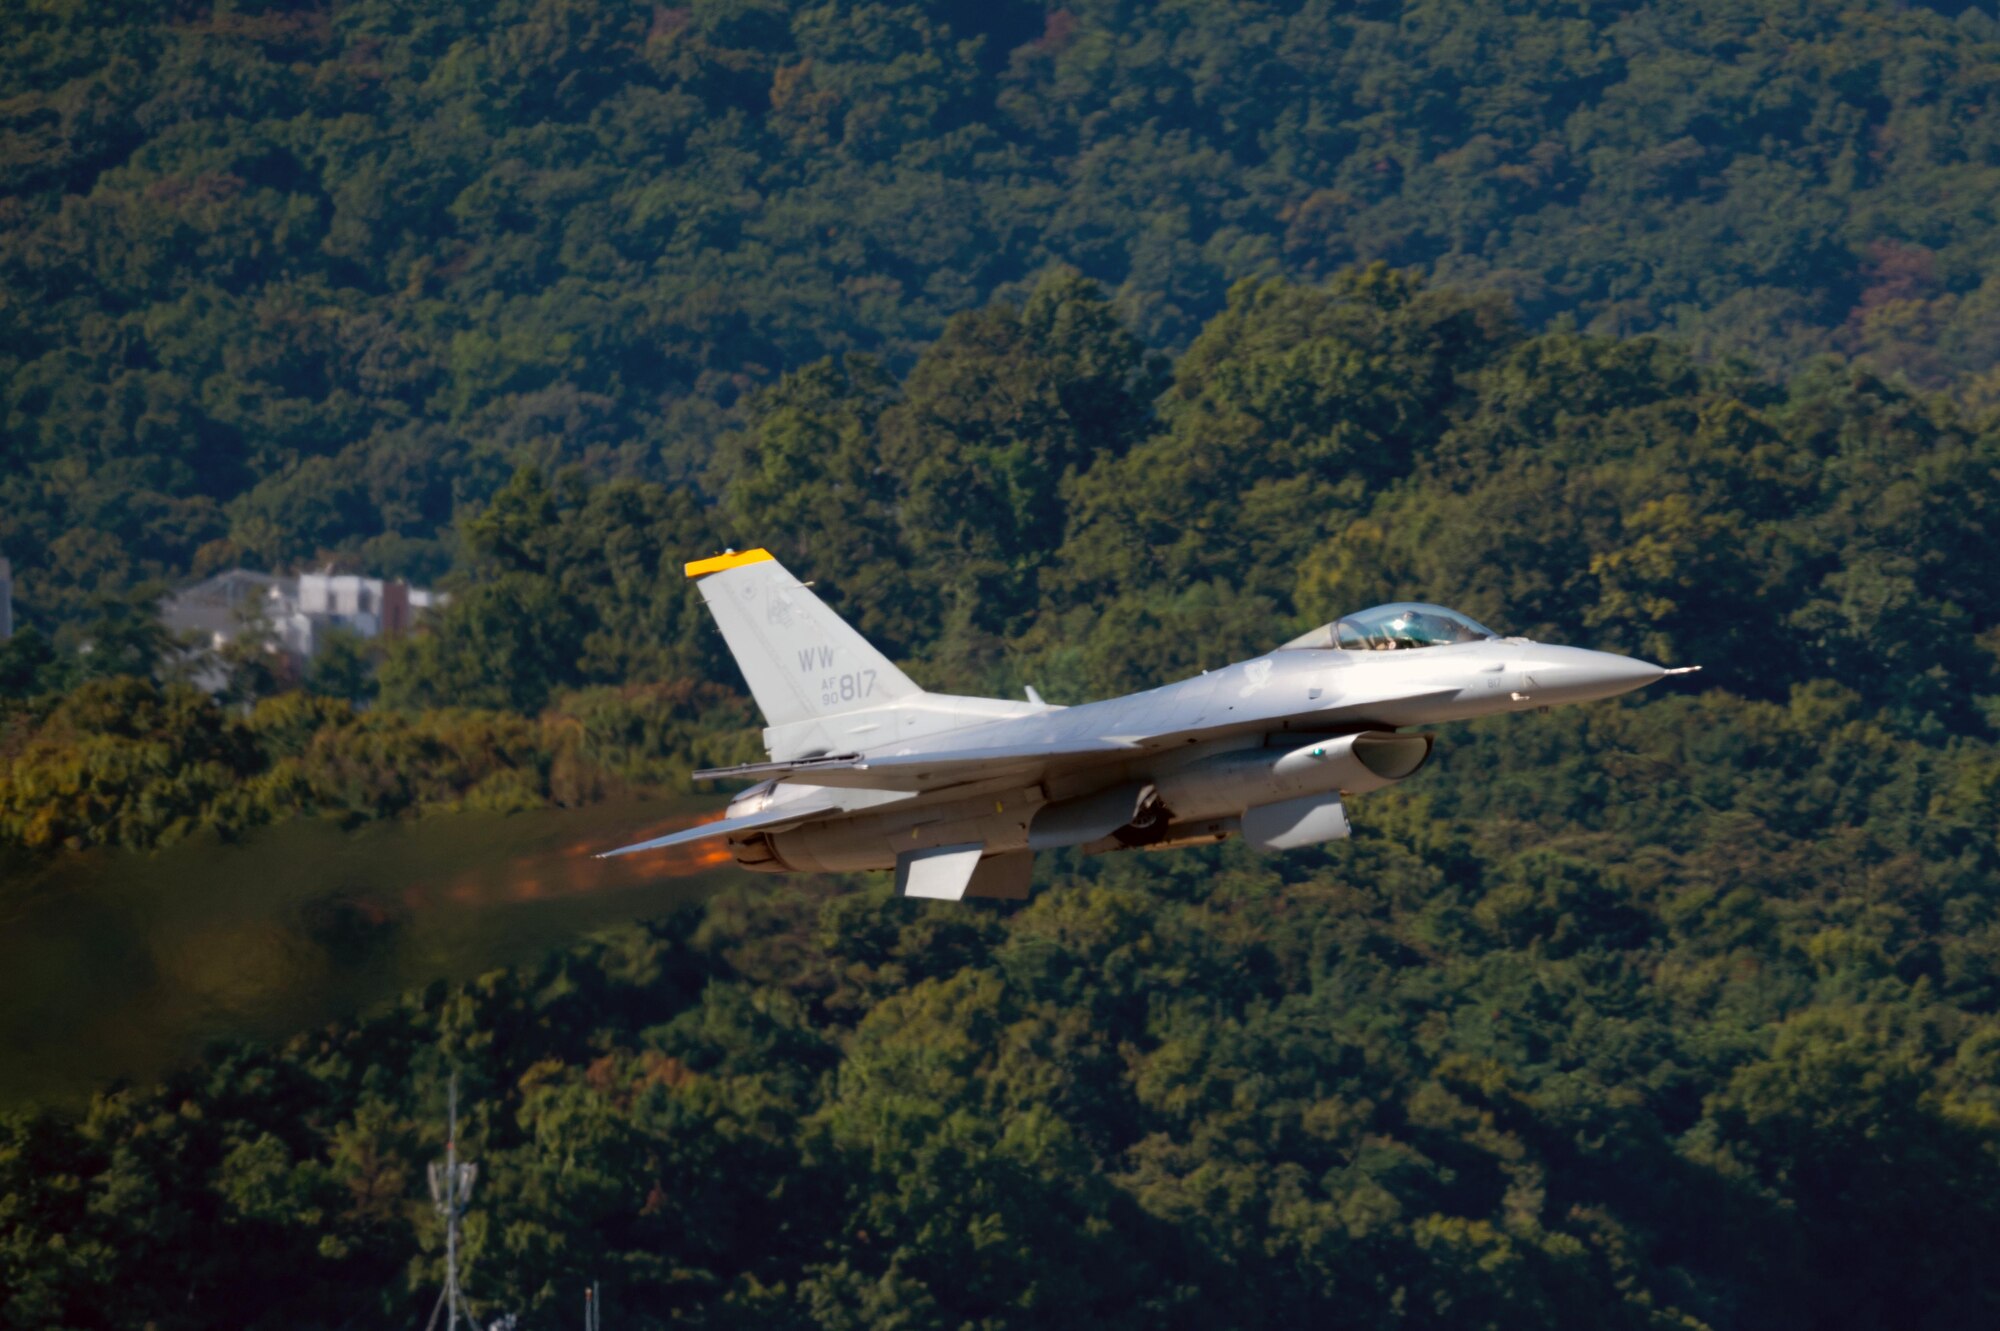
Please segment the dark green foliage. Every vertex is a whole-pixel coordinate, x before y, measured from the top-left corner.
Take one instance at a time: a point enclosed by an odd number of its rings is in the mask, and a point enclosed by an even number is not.
[[[62,659],[49,639],[30,626],[0,645],[0,697],[10,700],[23,699],[57,691],[68,677],[67,662]]]
[[[351,1325],[422,1317],[437,1278],[437,1222],[418,1201],[445,1067],[458,1067],[477,1105],[463,1138],[487,1168],[468,1240],[475,1296],[553,1323],[598,1279],[620,1324],[848,1326],[1988,1327],[2000,1313],[1989,1240],[2000,1228],[1999,591],[1983,547],[2000,493],[2000,436],[1866,371],[1823,368],[1779,383],[1695,362],[1671,342],[1525,330],[1500,306],[1373,267],[1316,288],[1245,283],[1175,363],[1156,365],[1090,286],[1067,274],[953,324],[900,380],[862,355],[813,362],[758,394],[707,479],[724,502],[703,510],[688,490],[521,468],[458,527],[466,558],[449,608],[388,651],[376,709],[349,655],[239,715],[177,685],[120,677],[13,704],[0,735],[0,831],[14,856],[107,842],[141,847],[303,815],[361,819],[586,802],[754,751],[754,731],[678,562],[728,542],[768,541],[934,687],[1099,696],[1254,651],[1343,610],[1401,595],[1454,601],[1505,630],[1707,663],[1710,674],[1632,699],[1445,728],[1433,769],[1355,804],[1353,840],[1272,859],[1221,849],[1050,861],[1029,904],[915,905],[869,883],[784,880],[277,1047],[222,1050],[161,1086],[104,1093],[81,1120],[24,1111],[0,1129],[0,1323],[204,1326],[225,1301],[275,1325]],[[20,697],[67,686],[50,651],[25,636],[6,650]]]
[[[1899,7],[1198,4],[363,4],[15,4],[0,21],[0,530],[30,628],[0,648],[0,850],[10,866],[101,844],[141,849],[299,816],[362,820],[585,803],[754,753],[754,720],[679,565],[725,545],[768,544],[931,687],[1085,699],[1216,665],[1375,600],[1433,597],[1513,631],[1709,667],[1637,700],[1449,728],[1433,771],[1356,804],[1353,841],[1267,861],[1240,849],[1052,861],[1027,905],[914,906],[867,882],[780,881],[274,1046],[221,1049],[158,1086],[107,1089],[81,1116],[21,1109],[0,1121],[0,1326],[415,1325],[433,1297],[441,1236],[421,1193],[448,1066],[471,1096],[465,1143],[487,1166],[468,1240],[475,1297],[553,1326],[601,1279],[616,1326],[1982,1327],[2000,1320],[1992,1237],[2000,1231],[2000,573],[1991,550],[2000,496],[1992,17]],[[453,591],[425,631],[370,653],[342,642],[292,682],[245,652],[222,704],[188,689],[150,614],[159,576],[336,556]]]
[[[924,906],[890,900],[881,886],[776,883],[338,1031],[225,1054],[158,1089],[105,1096],[82,1124],[17,1118],[0,1146],[10,1321],[74,1324],[84,1292],[122,1281],[132,1324],[198,1324],[176,1301],[214,1299],[246,1250],[295,1267],[265,1297],[308,1325],[421,1315],[435,1272],[435,1221],[411,1203],[435,1138],[440,1065],[449,1059],[478,1098],[464,1142],[486,1164],[470,1269],[482,1299],[557,1320],[593,1277],[636,1326],[687,1318],[833,1327],[891,1317],[930,1324],[1511,1326],[1984,1325],[2000,1303],[1983,1242],[1998,1223],[1995,1088],[2000,962],[1992,911],[1996,766],[1986,745],[1934,750],[1857,722],[1827,730],[1821,708],[1710,695],[1502,719],[1454,731],[1440,771],[1360,805],[1358,838],[1324,853],[1265,863],[1240,852],[1115,857],[1056,873],[1026,908]]]
[[[939,624],[947,625],[945,650],[977,653],[1001,633],[1019,628],[1038,604],[1039,578],[1067,530],[1063,490],[1081,474],[1122,456],[1153,430],[1152,404],[1164,384],[1164,366],[1119,322],[1096,286],[1068,274],[1052,274],[1037,284],[1021,309],[1002,304],[955,319],[896,390],[872,361],[821,361],[759,396],[750,409],[753,429],[724,443],[725,504],[739,546],[771,543],[784,558],[843,559],[854,574],[841,580],[862,628],[893,650],[917,650],[937,644]]]
[[[73,619],[92,593],[234,561],[282,567],[338,553],[391,573],[436,576],[456,509],[487,498],[521,462],[663,478],[705,468],[742,395],[827,354],[874,354],[899,372],[951,319],[1064,266],[1101,285],[1148,346],[1186,346],[1242,278],[1323,279],[1357,262],[1412,267],[1512,299],[1532,327],[1561,314],[1598,335],[1671,328],[1701,347],[1791,368],[1834,351],[1989,407],[2000,397],[2000,284],[1992,280],[1996,29],[1990,15],[1859,0],[1804,10],[1752,0],[1589,8],[1460,0],[1385,8],[1274,0],[1157,5],[707,3],[673,6],[618,0],[315,4],[77,4],[23,0],[0,25],[0,546],[21,570],[24,608],[46,633]],[[1006,601],[1046,519],[1031,514],[1075,443],[1116,445],[1124,404],[1064,399],[1074,433],[1025,443],[1050,403],[1034,395],[908,426],[893,450],[929,448],[940,430],[992,466],[991,493],[949,490],[953,464],[911,478],[913,507],[947,531],[968,503],[997,504],[982,584]],[[1284,409],[1299,429],[1371,391],[1324,348],[1299,348],[1286,368],[1318,382]],[[1394,470],[1395,393],[1325,449]],[[945,406],[1009,334],[991,313],[956,328],[967,358],[928,386]],[[1078,342],[1047,371],[1142,386]],[[1216,387],[1224,414],[1259,403],[1268,363]]]
[[[372,644],[353,631],[335,629],[327,632],[319,643],[307,669],[306,685],[313,693],[346,701],[364,704],[373,700],[378,688],[375,676],[378,654]]]
[[[379,709],[360,713],[347,699],[291,690],[230,711],[187,685],[117,677],[87,682],[72,692],[0,714],[0,850],[40,852],[105,845],[150,849],[204,831],[230,836],[283,818],[318,815],[350,822],[462,808],[501,810],[591,802],[621,791],[683,787],[691,766],[728,761],[744,747],[733,731],[747,719],[741,705],[714,686],[683,683],[571,692],[537,718],[460,707],[415,715]]]
[[[518,472],[463,528],[472,580],[417,635],[398,644],[380,672],[384,700],[406,706],[479,706],[538,712],[557,690],[595,684],[672,680],[715,673],[717,644],[682,567],[689,553],[710,547],[711,520],[687,492],[627,481],[588,490],[572,470],[551,483],[531,467]]]
[[[1982,548],[2000,513],[2000,435],[1943,404],[1854,369],[1820,368],[1779,385],[1733,368],[1698,365],[1672,342],[1523,331],[1502,306],[1379,268],[1348,271],[1321,288],[1246,282],[1160,382],[1089,289],[1062,278],[1043,283],[1020,313],[1004,306],[959,320],[897,386],[868,361],[824,361],[788,377],[755,400],[717,475],[735,544],[771,543],[806,576],[827,572],[863,631],[927,663],[933,685],[1011,691],[1024,678],[1070,698],[1133,689],[1251,653],[1346,611],[1407,596],[1451,601],[1505,632],[1601,645],[1709,669],[1707,681],[1770,700],[1811,679],[1837,680],[1911,733],[1983,732],[2000,684],[2000,572]],[[1112,403],[1094,430],[1062,402]],[[1019,475],[1027,435],[1048,451]],[[966,384],[984,384],[993,401],[975,408]],[[1153,414],[1140,389],[1165,382]]]

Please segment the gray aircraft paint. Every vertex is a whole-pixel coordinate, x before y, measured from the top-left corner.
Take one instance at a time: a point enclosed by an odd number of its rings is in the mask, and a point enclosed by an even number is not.
[[[739,864],[762,871],[894,869],[905,892],[932,898],[1024,895],[1034,850],[1079,845],[1085,852],[1209,843],[1239,833],[1261,849],[1282,850],[1348,835],[1345,798],[1413,774],[1424,761],[1396,738],[1396,729],[1615,696],[1677,672],[1619,655],[1496,636],[1443,607],[1401,602],[1337,622],[1343,635],[1398,615],[1390,631],[1425,619],[1455,632],[1455,641],[1397,640],[1410,650],[1348,650],[1335,646],[1334,624],[1272,652],[1135,694],[1069,707],[924,692],[763,550],[699,560],[688,566],[768,723],[764,736],[771,761],[696,775],[762,780],[733,798],[726,819],[607,853],[618,856],[722,837]],[[1384,776],[1356,758],[1364,741],[1378,768],[1394,753],[1397,775]]]

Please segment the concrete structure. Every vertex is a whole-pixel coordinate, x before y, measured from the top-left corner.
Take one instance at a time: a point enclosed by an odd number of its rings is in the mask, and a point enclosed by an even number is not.
[[[314,655],[326,631],[337,628],[350,630],[363,637],[396,636],[409,630],[425,612],[443,603],[443,595],[402,582],[323,572],[299,575],[276,626],[286,648],[303,657]]]
[[[161,617],[165,628],[178,635],[199,635],[205,648],[217,649],[247,631],[268,632],[275,594],[286,584],[284,579],[246,569],[234,568],[174,593],[162,600]]]
[[[172,594],[161,601],[161,621],[170,632],[195,639],[196,650],[214,651],[247,634],[263,639],[271,650],[282,652],[301,664],[317,654],[330,631],[347,630],[366,638],[394,636],[410,629],[424,613],[444,603],[444,595],[400,582],[329,572],[307,573],[291,579],[236,567]]]

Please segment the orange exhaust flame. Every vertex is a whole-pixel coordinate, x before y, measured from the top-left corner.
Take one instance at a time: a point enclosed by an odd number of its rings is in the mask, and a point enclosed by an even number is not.
[[[666,847],[607,860],[596,857],[606,848],[602,840],[575,840],[543,858],[466,871],[429,897],[419,887],[403,894],[404,909],[414,912],[434,907],[439,900],[463,907],[477,907],[509,902],[524,903],[626,890],[669,879],[694,877],[734,863],[733,856],[722,839]],[[626,834],[634,840],[648,840],[722,819],[719,811],[650,826]]]
[[[0,1103],[79,1095],[106,1077],[152,1075],[216,1039],[275,1036],[318,1025],[437,979],[464,978],[542,954],[597,928],[671,913],[731,883],[753,883],[720,837],[602,861],[601,850],[713,822],[724,812],[690,803],[663,820],[661,805],[545,810],[505,816],[459,814],[349,831],[305,820],[273,828],[241,845],[189,844],[152,855],[87,854],[63,858],[32,879],[0,883],[0,1065]]]

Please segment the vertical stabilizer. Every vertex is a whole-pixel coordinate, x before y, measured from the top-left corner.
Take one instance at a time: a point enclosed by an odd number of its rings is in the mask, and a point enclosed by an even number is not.
[[[686,564],[686,575],[694,579],[769,727],[776,728],[876,706],[921,694],[920,688],[763,549],[725,554]]]

